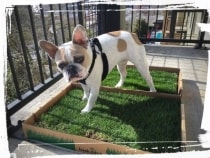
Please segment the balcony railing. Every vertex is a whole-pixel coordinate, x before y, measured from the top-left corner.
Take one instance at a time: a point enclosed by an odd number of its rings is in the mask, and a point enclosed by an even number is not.
[[[170,11],[163,9],[168,6],[128,6],[106,5],[102,4],[98,5],[92,5],[82,2],[73,2],[75,3],[40,5],[35,7],[29,6],[15,6],[11,19],[11,27],[11,32],[8,36],[7,41],[8,42],[7,55],[8,63],[7,68],[6,103],[8,127],[11,125],[10,116],[19,110],[25,105],[62,77],[60,73],[57,72],[55,65],[43,51],[39,48],[38,43],[39,40],[44,39],[49,40],[57,45],[71,40],[71,34],[74,27],[79,23],[86,27],[90,38],[106,32],[121,29],[136,32],[141,40],[145,43],[152,43],[157,42],[163,44],[195,44],[200,48],[205,43],[210,43],[210,40],[204,40],[205,32],[200,32],[196,25],[197,22],[207,23],[208,15],[207,10],[191,10],[187,9]]]

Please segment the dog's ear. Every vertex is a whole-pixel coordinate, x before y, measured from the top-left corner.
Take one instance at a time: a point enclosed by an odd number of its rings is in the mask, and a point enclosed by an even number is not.
[[[55,55],[58,49],[58,47],[52,43],[44,40],[40,40],[39,42],[39,46],[45,51],[47,52],[50,58],[54,59],[55,57]]]
[[[84,27],[81,25],[79,24],[74,28],[72,38],[73,43],[81,45],[86,48],[87,48],[87,40],[88,40],[86,31]]]

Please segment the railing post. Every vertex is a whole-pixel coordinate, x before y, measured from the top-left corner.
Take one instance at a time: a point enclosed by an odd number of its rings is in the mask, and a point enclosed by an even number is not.
[[[53,31],[54,37],[54,42],[57,46],[58,44],[58,42],[56,32],[56,27],[55,23],[54,12],[51,12],[51,19]],[[50,4],[50,10],[53,11],[53,4]]]
[[[41,12],[40,17],[41,18],[43,31],[45,40],[48,40],[47,32],[46,27],[44,15],[44,8],[42,4],[40,4],[41,11],[40,9]],[[51,60],[48,56],[48,60],[50,75],[50,77],[53,78],[53,75],[52,64]]]
[[[6,119],[7,127],[10,127],[12,125],[9,113],[7,107],[6,108]]]
[[[23,32],[21,23],[19,14],[18,10],[18,6],[15,6],[14,11],[16,21],[17,25],[17,27],[21,43],[22,51],[25,64],[26,68],[27,75],[29,83],[30,89],[30,90],[34,91],[34,85],[32,77],[32,75],[29,62],[27,54],[27,50],[26,46]]]
[[[99,4],[101,5],[97,5],[97,11],[98,11],[97,15],[98,27],[97,25],[98,29],[97,27],[98,32],[98,36],[99,35],[105,32],[104,28],[105,26],[105,5],[103,4]]]
[[[204,41],[205,31],[201,32],[200,31],[199,42],[194,48],[197,49],[201,49]],[[208,14],[207,10],[204,10],[204,11],[203,15],[204,13],[203,23],[207,23],[208,21]]]
[[[35,26],[36,28],[35,24],[32,10],[32,6],[30,5],[28,6],[28,10],[30,18],[31,25],[33,37],[35,47],[37,60],[39,69],[40,74],[39,72],[41,83],[45,84],[44,83],[44,79],[42,67],[42,61],[39,51],[39,49],[36,31]]]
[[[82,2],[78,2],[77,4],[78,10],[78,16],[79,24],[83,25],[83,10],[82,12],[83,9],[81,3]]]
[[[64,30],[63,27],[64,29],[63,25],[64,27],[63,21],[62,8],[61,4],[58,4],[59,10],[60,22],[61,26],[61,30],[63,43],[65,43],[65,37]]]
[[[120,28],[120,6],[118,5],[105,5],[104,4],[96,6],[98,7],[98,28],[99,34],[100,34],[112,31],[119,30]]]
[[[171,18],[170,31],[170,33],[169,37],[173,39],[174,37],[175,30],[176,24],[177,15],[177,11],[175,10],[176,11],[172,11]]]
[[[120,29],[122,30],[126,29],[125,28],[126,23],[125,25],[126,21],[125,23],[126,12],[125,14],[126,10],[125,12],[126,6],[122,6],[124,5],[120,6],[121,11],[120,12]]]

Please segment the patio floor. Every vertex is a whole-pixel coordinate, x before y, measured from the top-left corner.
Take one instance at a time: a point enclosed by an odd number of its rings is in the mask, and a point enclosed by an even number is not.
[[[185,113],[186,133],[186,138],[187,142],[186,149],[187,151],[198,150],[203,150],[198,139],[198,135],[203,132],[200,129],[203,111],[203,107],[206,85],[207,80],[208,58],[208,51],[206,50],[195,49],[191,47],[151,45],[146,45],[148,61],[151,66],[172,67],[181,69],[182,76],[183,80],[183,90],[182,103],[184,106]],[[14,137],[9,137],[9,145],[11,153],[15,153],[17,158],[38,156],[45,155],[57,155],[74,154],[79,152],[71,151],[66,151],[66,150],[51,146],[34,142],[29,142],[25,140],[23,134],[21,130],[20,130],[14,134]],[[41,107],[38,105],[47,97],[53,96],[53,92],[57,89],[65,86],[65,85],[62,79],[28,104],[25,108],[11,117],[13,125],[17,124],[17,120],[22,120],[26,119],[29,115]]]
[[[207,80],[208,62],[208,50],[199,50],[187,47],[173,47],[155,46],[153,47],[148,47],[148,58],[151,66],[156,66],[171,67],[180,68],[182,74],[183,82],[183,88],[182,103],[184,106],[185,115],[186,137],[187,142],[186,149],[187,151],[196,150],[202,150],[200,143],[198,140],[198,135],[203,132],[200,129],[202,119],[205,93]]]

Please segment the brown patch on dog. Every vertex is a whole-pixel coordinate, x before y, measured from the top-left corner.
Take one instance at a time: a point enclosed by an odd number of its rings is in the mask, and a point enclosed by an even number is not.
[[[127,49],[127,45],[126,41],[122,39],[118,39],[117,48],[119,52],[122,52],[126,50]]]
[[[139,39],[137,35],[135,34],[137,33],[131,33],[131,34],[133,38],[136,43],[136,44],[141,45],[142,45],[142,44]]]
[[[108,34],[115,37],[119,37],[121,33],[121,31],[112,31],[114,32],[109,32]]]

